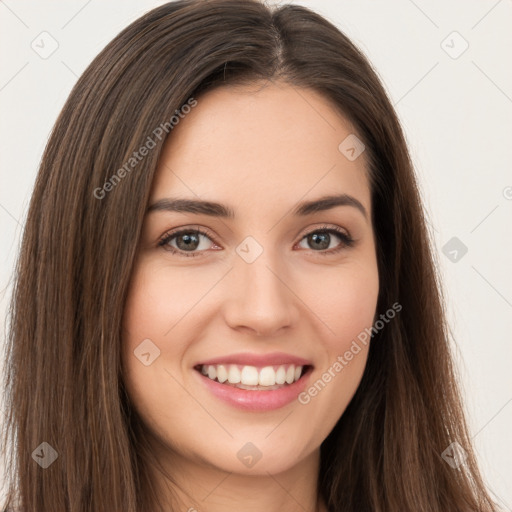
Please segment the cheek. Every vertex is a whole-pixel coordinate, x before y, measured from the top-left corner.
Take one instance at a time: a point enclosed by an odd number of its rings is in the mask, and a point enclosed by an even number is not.
[[[200,308],[196,307],[201,298],[206,295],[222,276],[225,268],[219,268],[214,271],[202,271],[193,266],[180,268],[178,272],[161,263],[149,260],[140,263],[135,267],[125,307],[123,324],[124,330],[123,346],[126,358],[131,354],[144,339],[151,339],[157,344],[162,356],[160,360],[180,361],[188,346],[179,340],[186,339],[181,331],[194,324],[196,315],[200,314]],[[134,363],[129,357],[127,363]]]
[[[356,338],[366,328],[371,327],[375,315],[379,289],[377,272],[368,272],[366,273],[354,273],[344,277],[343,282],[338,284],[336,301],[329,303],[329,316],[335,336],[333,337],[331,345],[338,351],[346,351],[352,340]]]
[[[173,335],[173,326],[178,321],[183,302],[175,300],[176,290],[186,289],[174,276],[172,284],[166,277],[166,273],[157,271],[159,269],[146,265],[138,265],[134,269],[124,310],[122,344],[123,378],[131,399],[135,407],[145,418],[149,415],[152,403],[162,390],[169,388],[168,360],[180,361],[180,355],[185,349]],[[166,342],[172,338],[172,343]],[[168,399],[173,400],[172,395]]]
[[[351,264],[323,276],[318,274],[315,279],[316,287],[309,286],[309,299],[313,305],[312,309],[320,320],[317,325],[320,345],[318,349],[324,351],[321,367],[315,369],[314,376],[309,385],[299,397],[299,401],[308,412],[308,416],[317,418],[318,434],[321,438],[327,436],[345,410],[359,386],[365,367],[371,338],[371,329],[375,316],[379,290],[379,282],[377,266],[373,259],[366,264]]]
[[[370,339],[369,333],[374,321],[379,291],[379,279],[376,265],[359,266],[355,266],[338,280],[333,280],[330,286],[330,293],[333,300],[323,304],[327,312],[326,321],[330,326],[333,333],[325,338],[326,348],[329,354],[329,363],[328,370],[332,373],[337,370],[339,375],[343,374],[343,378],[338,380],[337,387],[346,386],[348,392],[355,392],[365,367]],[[336,363],[342,363],[341,368]]]
[[[152,334],[159,339],[171,337],[173,329],[187,314],[202,295],[208,291],[214,281],[214,275],[210,279],[199,272],[185,268],[176,271],[170,270],[163,265],[147,262],[135,268],[125,309],[125,325],[130,333],[140,333],[147,338]]]
[[[172,386],[173,380],[171,374],[183,381],[181,364],[189,347],[190,331],[200,320],[201,308],[197,307],[199,300],[217,283],[226,269],[220,267],[214,271],[202,271],[193,266],[183,267],[178,271],[172,270],[166,265],[148,258],[135,265],[124,310],[122,346],[122,359],[124,380],[134,406],[148,418],[153,410],[161,410],[160,400],[162,395],[162,390],[166,390],[166,406],[175,405],[182,408],[183,400],[178,385]]]
[[[366,328],[371,326],[374,319],[379,291],[379,278],[376,262],[371,258],[367,263],[362,261],[358,263],[349,262],[335,269],[331,268],[316,272],[314,276],[310,274],[307,279],[303,277],[295,281],[302,283],[297,293],[320,321],[317,327],[321,328],[323,348],[331,354],[345,351],[353,339]]]

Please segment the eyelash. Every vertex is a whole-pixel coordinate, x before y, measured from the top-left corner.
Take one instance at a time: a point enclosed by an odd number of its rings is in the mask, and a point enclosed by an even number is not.
[[[171,253],[186,257],[196,257],[202,255],[204,251],[190,252],[188,253],[170,246],[166,247],[167,244],[174,238],[184,234],[199,234],[204,236],[213,241],[211,235],[207,232],[199,228],[192,229],[188,228],[172,232],[173,231],[165,233],[158,243],[158,246]],[[328,256],[339,252],[345,248],[349,248],[352,247],[355,241],[349,234],[337,227],[323,226],[307,233],[300,239],[299,243],[308,236],[315,233],[322,233],[335,234],[340,238],[341,242],[339,246],[333,249],[313,252],[323,256]]]

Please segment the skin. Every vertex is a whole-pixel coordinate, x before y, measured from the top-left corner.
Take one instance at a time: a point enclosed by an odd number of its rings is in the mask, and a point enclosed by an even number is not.
[[[175,495],[181,510],[218,512],[243,508],[245,512],[327,511],[317,492],[320,446],[347,407],[359,384],[367,361],[367,345],[306,405],[294,401],[281,409],[265,412],[245,412],[220,401],[202,384],[193,368],[200,361],[237,352],[266,353],[280,351],[310,359],[315,367],[309,382],[313,383],[348,350],[353,340],[374,322],[379,287],[375,242],[371,218],[371,199],[364,151],[354,162],[346,158],[337,147],[354,130],[324,97],[313,91],[274,82],[215,89],[198,98],[198,105],[174,128],[161,156],[148,204],[170,197],[210,200],[230,206],[235,212],[235,220],[181,212],[155,211],[146,215],[125,309],[123,343],[123,368],[128,394],[149,433],[150,442],[162,466],[178,484]],[[212,234],[211,239],[200,235],[199,257],[174,254],[157,243],[174,228],[199,228]],[[297,203],[335,193],[352,195],[366,208],[366,217],[354,206],[339,206],[301,218],[290,213]],[[325,226],[342,228],[356,241],[349,248],[335,235],[331,235],[328,249],[318,249],[305,236]],[[236,253],[236,247],[249,235],[261,245],[263,253],[250,265]],[[149,339],[160,349],[160,356],[146,367],[133,353],[144,339]],[[263,456],[251,469],[241,463],[236,454],[248,441],[254,444]],[[154,471],[164,499],[170,499],[163,475]],[[176,237],[167,243],[177,250],[185,245]],[[340,252],[326,254],[341,245]]]

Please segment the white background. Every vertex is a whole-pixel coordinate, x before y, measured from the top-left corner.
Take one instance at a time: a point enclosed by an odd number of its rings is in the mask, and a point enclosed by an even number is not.
[[[512,374],[511,367],[512,295],[512,214],[512,0],[465,0],[453,1],[395,0],[386,2],[334,0],[290,1],[312,8],[332,21],[362,49],[378,71],[403,123],[424,196],[444,282],[450,322],[458,348],[458,365],[462,376],[471,431],[486,480],[505,509],[512,510]],[[150,9],[165,2],[145,0],[70,0],[50,1],[0,0],[0,167],[1,171],[0,202],[0,319],[1,347],[5,336],[6,310],[12,282],[12,270],[37,169],[49,132],[76,79],[94,57],[121,29]],[[44,60],[30,46],[38,43],[44,30],[59,43],[56,51]],[[444,245],[455,236],[469,249],[453,263],[443,252]],[[451,58],[464,47],[464,39],[470,46],[457,58]]]

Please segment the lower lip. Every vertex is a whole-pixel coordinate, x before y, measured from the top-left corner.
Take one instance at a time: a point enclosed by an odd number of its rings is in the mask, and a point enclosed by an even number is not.
[[[304,389],[306,385],[313,368],[309,367],[299,380],[289,385],[285,385],[281,388],[273,390],[246,390],[223,384],[208,378],[198,371],[194,370],[203,383],[216,397],[234,407],[240,409],[248,411],[268,411],[281,408],[293,402]]]

